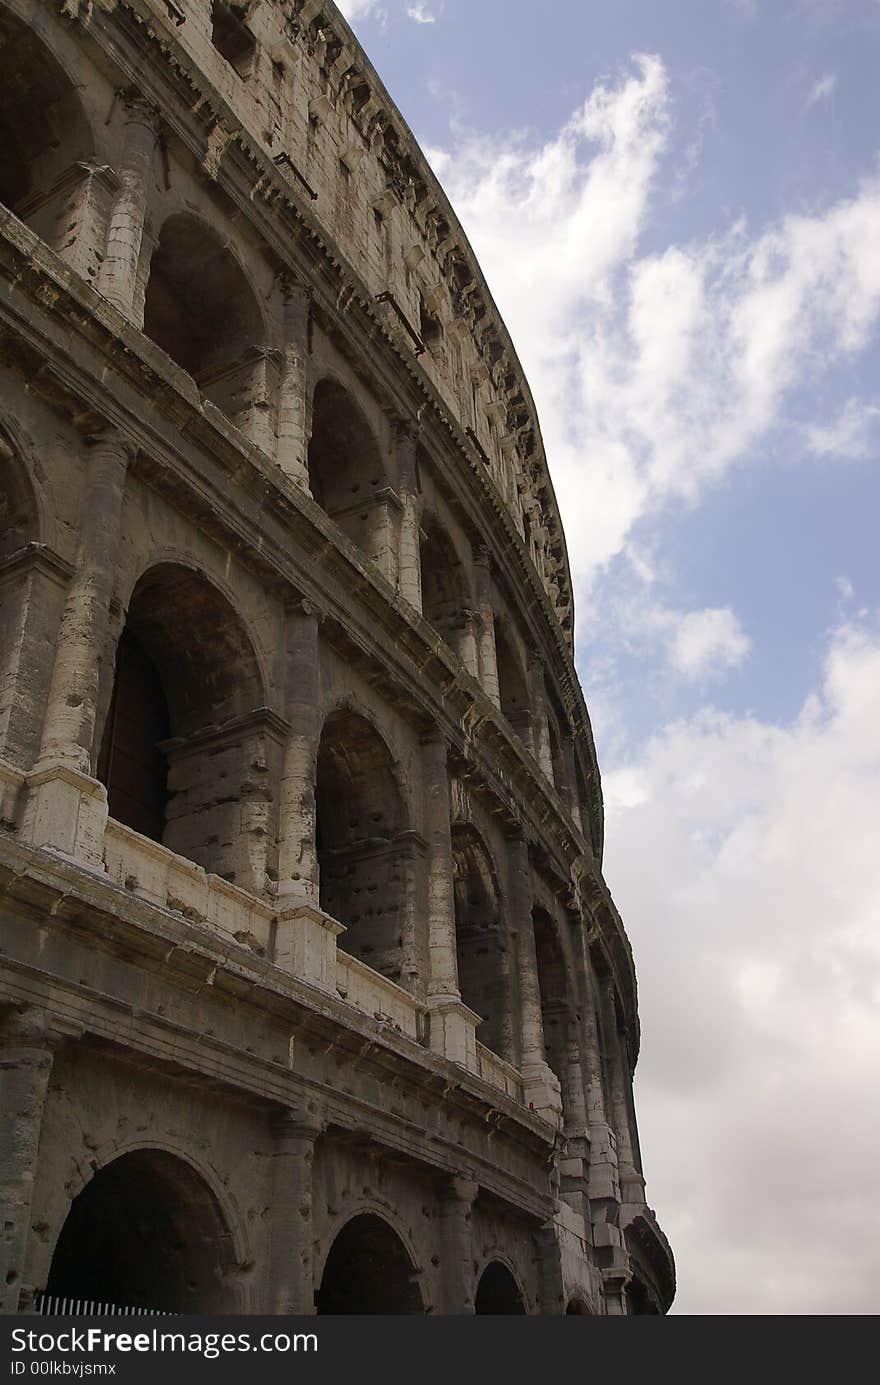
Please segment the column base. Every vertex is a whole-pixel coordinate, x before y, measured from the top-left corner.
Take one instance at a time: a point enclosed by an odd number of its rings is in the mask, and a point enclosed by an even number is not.
[[[562,1130],[562,1103],[561,1086],[558,1078],[546,1062],[541,1061],[523,1063],[522,1070],[525,1105],[558,1130]]]
[[[458,994],[429,996],[427,1002],[430,1049],[474,1073],[479,1073],[476,1046],[476,1027],[481,1021],[481,1017],[464,1005]]]
[[[20,839],[36,847],[47,847],[93,869],[103,869],[104,835],[108,817],[107,792],[102,784],[64,761],[41,762],[26,778],[25,803],[19,834]]]
[[[337,984],[337,938],[346,931],[345,926],[323,912],[315,902],[304,896],[293,896],[279,902],[279,910],[276,917],[274,956],[274,963],[299,979],[335,996]]]

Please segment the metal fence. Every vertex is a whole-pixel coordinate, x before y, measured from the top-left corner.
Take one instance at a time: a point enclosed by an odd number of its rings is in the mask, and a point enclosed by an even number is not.
[[[165,1311],[144,1307],[123,1306],[86,1299],[76,1299],[69,1297],[49,1294],[43,1291],[35,1295],[34,1312],[41,1315],[64,1316],[172,1316]]]

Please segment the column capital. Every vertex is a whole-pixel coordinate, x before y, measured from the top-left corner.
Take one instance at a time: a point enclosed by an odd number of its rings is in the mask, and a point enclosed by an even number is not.
[[[477,1181],[458,1175],[450,1175],[443,1178],[440,1184],[439,1193],[441,1200],[450,1211],[457,1206],[469,1213],[478,1195],[480,1186]]]
[[[143,125],[153,136],[158,136],[162,123],[162,116],[160,108],[151,101],[139,90],[133,87],[129,87],[119,91],[118,96],[122,103],[127,123]]]
[[[307,621],[311,621],[319,625],[324,618],[324,613],[311,601],[305,597],[294,597],[285,603],[284,610],[285,618]]]
[[[420,746],[428,753],[433,752],[438,758],[442,752],[444,759],[449,755],[452,745],[451,738],[448,733],[435,723],[431,723],[424,728],[419,737]]]
[[[80,1024],[55,1015],[38,1005],[25,1004],[20,1006],[9,1006],[0,1016],[0,1051],[12,1049],[38,1049],[53,1053],[70,1040],[81,1038],[85,1028]]]
[[[305,1108],[281,1108],[273,1111],[272,1126],[276,1139],[287,1141],[301,1141],[313,1143],[325,1132],[327,1123],[323,1113]]]
[[[483,567],[488,568],[491,563],[491,553],[488,543],[481,539],[472,545],[473,561],[475,567]]]
[[[415,447],[422,433],[422,425],[420,419],[394,412],[390,417],[392,436],[396,445],[402,445],[409,444]]]
[[[86,435],[85,441],[90,455],[104,453],[116,458],[128,467],[137,455],[138,445],[118,426],[108,421],[99,424]]]

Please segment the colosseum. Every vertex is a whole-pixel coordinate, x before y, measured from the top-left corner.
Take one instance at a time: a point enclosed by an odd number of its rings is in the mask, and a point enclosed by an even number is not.
[[[601,872],[604,814],[594,745],[573,661],[573,604],[566,546],[529,387],[475,257],[437,180],[346,22],[330,0],[0,0],[0,460],[0,778],[1,1292],[6,1313],[88,1309],[215,1314],[663,1314],[675,1294],[672,1252],[646,1201],[631,1086],[640,1035],[632,952]]]

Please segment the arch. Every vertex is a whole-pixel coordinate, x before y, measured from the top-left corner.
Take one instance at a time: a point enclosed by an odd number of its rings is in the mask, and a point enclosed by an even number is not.
[[[203,393],[236,424],[243,427],[252,410],[259,347],[266,341],[266,327],[258,299],[246,273],[233,252],[208,225],[189,213],[174,213],[165,220],[151,260],[144,307],[144,332],[196,381]]]
[[[576,1296],[571,1299],[566,1307],[565,1314],[568,1316],[591,1316],[593,1315],[587,1303],[581,1298]]]
[[[313,395],[312,430],[308,453],[309,485],[313,498],[340,527],[347,536],[371,558],[378,561],[389,538],[387,499],[388,478],[375,436],[364,414],[347,389],[334,379],[328,377],[318,382]]]
[[[526,676],[522,663],[515,651],[514,646],[505,627],[506,623],[495,616],[495,639],[500,705],[503,713],[511,724],[522,733],[527,732],[530,722],[530,708]]]
[[[415,1266],[402,1238],[383,1217],[371,1213],[357,1215],[345,1224],[335,1237],[328,1255],[315,1301],[318,1314],[355,1315],[391,1314],[404,1315],[422,1315],[425,1311],[424,1301],[415,1274]]]
[[[494,1260],[485,1267],[478,1283],[475,1299],[475,1315],[525,1315],[525,1307],[522,1293],[511,1270],[502,1261]]]
[[[634,1276],[627,1285],[625,1293],[627,1311],[627,1315],[662,1315],[662,1310],[655,1296],[638,1276]]]
[[[480,834],[470,824],[456,823],[452,829],[454,896],[459,987],[464,1004],[483,1018],[477,1036],[483,1045],[509,1060],[513,1060],[510,958],[503,932],[500,895],[493,861]]]
[[[565,959],[555,925],[549,914],[538,905],[532,911],[546,1061],[558,1078],[564,1095],[567,1089],[567,1074],[570,1016]]]
[[[243,623],[225,596],[202,572],[177,563],[159,563],[142,575],[132,593],[123,631],[118,642],[114,685],[98,758],[98,777],[107,787],[110,816],[227,878],[236,879],[237,838],[240,828],[240,800],[264,699],[263,681],[252,644]]]
[[[46,1289],[47,1294],[89,1300],[118,1307],[177,1313],[229,1313],[241,1311],[231,1272],[237,1262],[230,1229],[212,1189],[187,1160],[151,1146],[126,1152],[99,1169],[73,1200],[53,1254]]]
[[[435,514],[429,512],[423,516],[420,549],[422,612],[425,619],[453,645],[452,633],[461,627],[466,606],[465,585],[460,559],[446,530]]]
[[[5,430],[0,429],[0,559],[8,557],[30,541],[38,539],[40,534],[40,519],[36,493],[27,470],[18,450],[5,435]]]
[[[339,947],[395,980],[400,978],[402,967],[402,941],[408,869],[407,843],[400,840],[408,825],[406,810],[390,750],[380,734],[365,717],[349,709],[336,709],[325,720],[318,748],[316,782],[316,842],[321,907],[348,929],[339,939]]]
[[[55,55],[29,25],[4,7],[0,8],[0,200],[55,249],[60,238],[59,217],[72,189],[65,175],[81,183],[86,171],[77,167],[92,157],[94,150],[92,132],[73,80]]]

